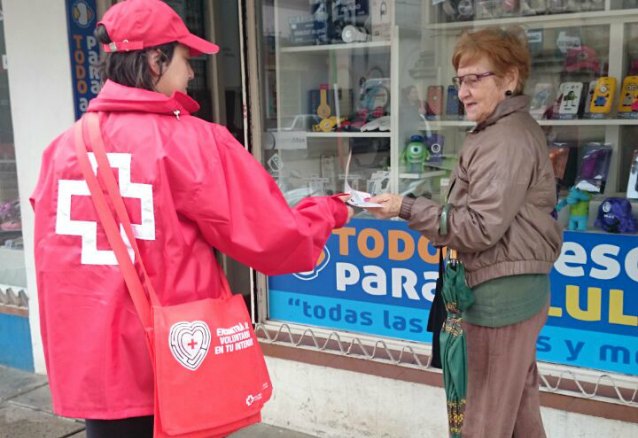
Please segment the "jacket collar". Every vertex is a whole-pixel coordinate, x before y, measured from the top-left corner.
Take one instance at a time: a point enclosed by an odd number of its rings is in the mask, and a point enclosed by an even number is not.
[[[476,125],[472,132],[478,132],[495,123],[503,117],[515,112],[527,110],[530,100],[529,96],[523,95],[518,95],[505,98],[502,102],[499,103],[492,114],[484,121]]]
[[[169,114],[178,116],[191,114],[199,109],[199,104],[189,96],[180,92],[175,92],[170,98],[157,92],[131,87],[124,86],[109,80],[107,80],[96,98],[92,99],[86,111],[128,112],[145,112],[163,114]]]

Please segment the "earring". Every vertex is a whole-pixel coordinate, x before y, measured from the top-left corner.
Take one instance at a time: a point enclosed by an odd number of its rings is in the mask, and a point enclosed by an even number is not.
[[[511,90],[507,90],[505,93],[505,96],[510,97],[508,96],[512,96],[513,92]]]

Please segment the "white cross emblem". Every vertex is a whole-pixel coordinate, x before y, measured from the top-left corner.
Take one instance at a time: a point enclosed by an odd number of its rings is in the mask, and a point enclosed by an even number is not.
[[[97,221],[73,220],[71,216],[71,202],[72,196],[90,196],[90,191],[85,180],[59,180],[56,225],[56,234],[82,236],[81,264],[94,265],[118,265],[115,253],[111,250],[98,250],[97,245]],[[110,166],[119,170],[118,175],[120,191],[122,198],[133,198],[140,199],[141,209],[141,224],[132,224],[133,234],[137,239],[148,240],[155,240],[155,227],[152,185],[131,182],[131,153],[108,153],[107,156]],[[120,233],[128,249],[129,255],[134,260],[134,253],[122,226],[120,224]],[[88,152],[88,156],[94,173],[97,173],[97,162],[93,153]]]

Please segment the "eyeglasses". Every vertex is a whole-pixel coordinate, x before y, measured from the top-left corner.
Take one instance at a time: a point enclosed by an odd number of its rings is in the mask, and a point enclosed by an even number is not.
[[[486,72],[481,74],[469,74],[461,76],[455,76],[451,79],[458,90],[461,86],[465,84],[469,88],[474,88],[480,80],[486,77],[493,76],[496,74],[492,72]]]

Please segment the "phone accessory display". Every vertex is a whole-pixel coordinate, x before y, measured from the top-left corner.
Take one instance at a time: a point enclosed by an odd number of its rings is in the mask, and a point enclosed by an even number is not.
[[[609,76],[605,77],[600,77],[597,81],[590,108],[591,117],[593,118],[597,117],[600,118],[604,117],[610,113],[612,106],[616,88],[616,78]]]
[[[576,187],[590,192],[603,193],[608,175],[612,151],[611,145],[594,142],[585,145],[584,154],[582,158],[576,183]]]
[[[426,118],[429,120],[438,120],[442,114],[443,108],[443,85],[434,85],[432,86],[428,86],[427,90],[426,105]]]
[[[551,83],[537,83],[535,86],[530,106],[530,114],[537,120],[548,118],[550,108],[551,109],[554,98],[554,89]]]
[[[464,112],[464,106],[460,101],[458,95],[458,90],[453,84],[447,87],[446,114],[449,118],[463,120]]]
[[[638,199],[638,149],[633,150],[633,155],[630,170],[627,187],[627,198],[634,199]]]
[[[597,82],[597,80],[591,80],[587,85],[587,90],[584,94],[583,117],[586,118],[591,118],[591,106]]]
[[[558,109],[559,119],[577,119],[582,108],[583,94],[583,82],[565,82],[561,84],[560,83],[559,92],[562,97],[560,105]]]
[[[637,222],[632,213],[632,206],[630,201],[625,198],[621,198],[612,197],[606,199],[600,204],[594,225],[599,228],[607,232],[614,233],[635,233],[637,228]]]
[[[635,112],[634,107],[638,102],[638,76],[628,76],[624,78],[618,104],[618,112],[620,118],[638,118],[638,112]]]

